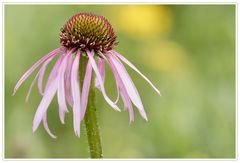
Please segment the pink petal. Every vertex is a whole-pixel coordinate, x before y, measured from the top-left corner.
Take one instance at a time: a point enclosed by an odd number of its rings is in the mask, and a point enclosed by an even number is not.
[[[62,109],[59,109],[59,117],[62,124],[65,124],[64,118],[65,120],[65,115],[66,111]]]
[[[57,80],[55,79],[50,83],[49,87],[44,94],[44,95],[40,103],[40,105],[39,105],[34,117],[33,124],[33,132],[35,132],[39,125],[42,120],[43,117],[47,110],[49,105],[53,98],[57,90]]]
[[[121,92],[121,96],[125,107],[127,108],[129,113],[130,123],[134,121],[134,113],[131,101],[125,89],[125,87]]]
[[[102,78],[104,84],[105,78],[105,66],[104,59],[100,58],[99,57],[98,66],[99,72]],[[100,91],[100,86],[98,81],[96,77],[95,80],[95,87],[99,89]]]
[[[83,86],[82,90],[81,105],[81,120],[83,120],[85,114],[88,101],[89,90],[91,82],[92,73],[92,69],[90,61],[88,61],[88,62],[85,74]]]
[[[74,60],[72,67],[71,76],[71,85],[73,101],[73,119],[74,129],[76,136],[80,137],[80,120],[81,114],[80,109],[81,111],[80,92],[78,76],[79,63],[80,57],[80,50],[78,50],[76,57]]]
[[[112,51],[113,53],[114,54],[129,66],[144,78],[152,87],[159,95],[161,95],[160,91],[153,85],[151,81],[138,70],[134,65],[123,56],[115,51]]]
[[[57,55],[57,52],[58,54],[61,50],[62,52],[62,48],[58,48],[54,50],[43,57],[39,60],[26,72],[25,73],[20,79],[17,83],[14,89],[13,95],[14,95],[23,82],[27,79],[38,66],[50,57],[53,56]]]
[[[116,69],[112,63],[110,59],[109,65],[114,75],[116,83],[118,90],[118,95],[120,91],[120,94],[122,98],[125,108],[127,108],[129,112],[130,119],[130,123],[134,121],[134,114],[131,101],[127,93],[123,83]]]
[[[48,88],[49,90],[50,85],[53,80],[57,80],[58,81],[58,77],[57,79],[59,72],[62,61],[63,60],[65,55],[67,54],[64,53],[62,54],[61,54],[54,66],[48,78],[47,85],[46,83],[45,91],[44,91],[45,93]],[[65,111],[61,109],[60,108],[59,106],[59,115],[61,123],[65,124],[64,123]],[[58,84],[58,82],[56,83]]]
[[[43,95],[42,86],[43,77],[47,66],[52,60],[55,56],[53,56],[49,58],[43,63],[43,65],[39,71],[38,86],[39,92],[42,96]]]
[[[104,84],[105,78],[105,64],[104,60],[108,61],[107,60],[107,59],[100,51],[100,56],[103,58],[99,58],[98,66],[99,72],[102,78]],[[97,77],[95,77],[95,87],[99,89],[101,91],[100,85],[98,81]],[[114,100],[114,104],[117,104],[120,95],[119,94],[119,90],[117,86],[117,97],[115,101]]]
[[[63,57],[65,56],[61,55],[55,64],[50,74],[47,82],[48,86],[46,86],[43,97],[39,105],[34,117],[33,124],[33,132],[37,129],[39,125],[42,120],[43,116],[46,112],[50,103],[52,100],[57,90],[58,79],[57,79],[56,75],[58,72],[60,65],[61,62]]]
[[[87,51],[87,54],[89,58],[89,60],[95,72],[95,73],[100,85],[101,91],[105,99],[111,107],[112,106],[115,110],[120,112],[121,111],[115,103],[114,105],[114,101],[113,103],[106,94],[102,78],[100,74],[97,66],[95,61],[93,57],[93,52],[91,52]]]
[[[65,85],[64,79],[65,71],[67,66],[68,54],[64,57],[64,58],[59,68],[58,79],[58,89],[57,94],[59,107],[59,111],[63,113],[60,113],[60,119],[63,124],[64,124],[64,114],[66,112],[68,112],[67,105],[66,106],[65,91],[65,87],[64,83]]]
[[[47,114],[46,112],[43,116],[43,124],[44,128],[49,135],[51,137],[55,139],[57,138],[54,134],[53,135],[48,126],[47,119]]]
[[[120,92],[118,86],[117,88],[117,97],[115,101],[114,100],[114,104],[117,104],[118,100],[119,102]]]
[[[72,108],[73,106],[73,102],[71,94],[72,94],[71,91],[71,74],[72,62],[73,64],[72,60],[72,56],[69,56],[67,66],[66,72],[64,73],[66,73],[65,78],[65,83],[66,87],[65,88],[65,93],[66,99],[68,103]]]
[[[64,53],[60,55],[53,68],[52,69],[50,74],[49,75],[48,80],[46,84],[44,92],[47,90],[52,80],[56,78],[58,74],[59,70],[59,67],[64,57],[65,53]]]
[[[118,80],[117,82],[118,76],[117,75],[119,74],[116,74],[113,66],[110,62],[109,65],[110,66],[112,71],[113,71],[113,75],[114,75],[117,89],[117,97],[115,101],[114,100],[114,104],[117,104],[118,101],[120,96],[120,92],[119,88],[120,90],[119,84]],[[107,58],[106,59],[105,57],[106,61],[108,61]]]
[[[116,56],[110,54],[109,57],[109,61],[115,66],[116,70],[118,73],[124,86],[126,89],[127,93],[129,96],[134,105],[137,107],[142,117],[146,120],[147,120],[147,117],[139,95],[137,90],[130,77],[127,72],[125,68],[122,64],[116,57]]]
[[[27,102],[31,93],[33,87],[35,83],[38,76],[39,76],[39,72],[38,72],[31,84],[26,97],[25,102]]]

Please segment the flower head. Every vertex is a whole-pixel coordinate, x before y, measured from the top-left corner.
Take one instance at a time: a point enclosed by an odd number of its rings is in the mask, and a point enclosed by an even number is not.
[[[120,54],[114,50],[116,43],[116,36],[110,23],[102,16],[98,16],[94,14],[80,13],[72,17],[68,21],[61,30],[60,39],[62,46],[47,54],[38,61],[23,75],[15,86],[13,94],[15,94],[18,89],[25,80],[32,74],[34,70],[41,66],[29,89],[26,99],[27,102],[33,86],[38,78],[38,87],[39,93],[43,96],[35,114],[33,122],[33,131],[36,131],[41,122],[49,135],[54,138],[56,137],[54,136],[48,127],[47,120],[47,110],[55,94],[57,94],[60,121],[64,124],[65,113],[69,113],[68,109],[69,105],[73,110],[73,123],[75,134],[80,137],[80,124],[84,117],[87,107],[89,90],[93,72],[95,73],[95,87],[100,90],[107,103],[117,111],[121,111],[117,105],[120,96],[125,107],[129,112],[131,123],[134,119],[133,105],[135,105],[139,111],[140,115],[147,121],[147,117],[143,105],[137,90],[131,78],[122,63],[123,62],[129,66],[139,74],[160,94],[159,90],[128,60]],[[105,90],[104,84],[105,74],[105,63],[108,64],[114,76],[118,94],[118,98],[114,101],[109,98]],[[81,64],[82,56],[88,59],[85,75],[82,88],[79,87],[79,64]],[[43,78],[48,65],[56,56],[59,56],[49,75],[44,90],[43,87]],[[94,61],[98,59],[98,63]]]
[[[114,48],[116,44],[116,36],[111,25],[106,18],[94,14],[84,13],[80,13],[75,15],[71,18],[68,21],[61,30],[60,39],[61,44],[65,47],[68,48],[77,48],[83,50],[90,50],[88,51],[94,50],[94,52],[100,52],[104,53],[110,50],[114,49]]]

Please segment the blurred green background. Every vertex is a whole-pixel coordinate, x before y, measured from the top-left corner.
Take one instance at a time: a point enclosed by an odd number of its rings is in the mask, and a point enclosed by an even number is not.
[[[81,133],[81,138],[77,138],[74,134],[72,124],[72,111],[66,117],[66,124],[62,125],[59,120],[57,111],[58,107],[56,97],[51,104],[48,113],[49,126],[58,137],[56,140],[50,138],[41,125],[34,135],[31,130],[33,117],[41,98],[35,85],[28,104],[24,102],[27,92],[34,74],[24,83],[15,96],[11,96],[14,86],[23,73],[40,58],[50,51],[60,46],[59,39],[60,29],[71,16],[79,12],[91,12],[105,16],[112,24],[117,34],[119,43],[116,50],[122,54],[136,65],[162,92],[162,97],[158,96],[148,84],[137,74],[128,68],[130,74],[138,89],[150,122],[145,122],[140,116],[135,107],[135,122],[130,125],[127,111],[119,113],[115,111],[106,103],[101,94],[97,92],[97,106],[102,142],[104,158],[235,158],[235,152],[235,9],[235,5],[5,5],[5,137],[5,158],[89,158],[85,127],[83,123]],[[108,68],[106,85],[109,96],[115,98],[117,93],[110,88],[116,87]]]

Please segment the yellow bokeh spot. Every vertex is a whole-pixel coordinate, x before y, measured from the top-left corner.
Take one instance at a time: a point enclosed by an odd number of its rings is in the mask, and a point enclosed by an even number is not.
[[[187,62],[187,56],[185,51],[180,45],[175,42],[171,41],[161,41],[151,44],[144,48],[141,58],[144,62],[147,65],[152,68],[163,71],[170,71],[174,69],[176,70],[185,66]]]
[[[114,20],[118,20],[114,23],[118,25],[118,29],[123,31],[126,34],[136,39],[144,39],[160,37],[163,34],[165,34],[169,32],[172,26],[172,17],[170,12],[167,6],[144,5],[143,5],[130,5],[126,6],[122,6],[119,10],[119,14],[115,15],[116,19],[112,19]]]

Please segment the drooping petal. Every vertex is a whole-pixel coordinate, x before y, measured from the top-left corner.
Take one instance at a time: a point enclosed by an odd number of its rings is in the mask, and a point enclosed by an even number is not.
[[[42,96],[43,95],[42,88],[42,82],[45,71],[47,66],[52,60],[56,55],[52,55],[54,56],[49,57],[43,64],[41,68],[38,72],[33,81],[32,82],[26,97],[25,101],[27,102],[29,98],[30,94],[35,83],[37,78],[38,78],[38,86],[39,92]]]
[[[47,89],[48,90],[50,86],[52,81],[55,80],[59,81],[58,80],[58,76],[60,68],[62,61],[64,58],[66,54],[64,53],[60,55],[57,61],[52,69],[47,81],[47,83],[44,91],[45,93]],[[60,108],[59,106],[59,116],[61,123],[65,124],[64,123],[65,111],[61,109]],[[58,87],[58,83],[57,81],[57,85]]]
[[[115,67],[112,63],[110,59],[109,65],[112,71],[115,78],[116,84],[118,90],[118,94],[120,94],[122,98],[124,105],[124,107],[128,109],[129,113],[130,121],[130,123],[134,121],[134,114],[131,101],[127,93],[123,83]]]
[[[26,97],[25,100],[25,102],[27,102],[29,98],[30,94],[35,83],[38,76],[39,76],[39,72],[38,72],[31,84]]]
[[[64,121],[65,113],[68,112],[66,101],[66,90],[65,92],[66,86],[65,75],[67,67],[69,62],[69,57],[70,59],[72,54],[73,49],[69,51],[63,59],[60,66],[58,76],[58,93],[57,91],[58,96],[59,112],[59,116],[62,123],[62,124],[66,123]]]
[[[83,83],[81,98],[81,120],[83,120],[85,114],[88,101],[89,90],[91,82],[92,72],[92,67],[90,62],[89,60],[86,68],[86,70],[85,75]]]
[[[60,55],[54,66],[51,71],[51,72],[48,77],[48,80],[45,87],[44,92],[47,90],[52,80],[57,77],[59,71],[59,67],[65,55],[65,53],[64,53]]]
[[[115,103],[114,105],[114,102],[110,100],[108,96],[106,94],[102,78],[100,74],[97,66],[95,61],[93,57],[93,52],[91,52],[87,51],[87,54],[89,58],[90,64],[91,62],[92,67],[95,72],[97,78],[101,89],[101,91],[105,99],[111,107],[112,106],[115,110],[120,112],[121,111]]]
[[[104,59],[103,58],[99,58],[98,65],[99,72],[102,78],[104,84],[105,78],[105,66]],[[95,87],[99,89],[100,91],[100,86],[98,81],[96,77],[95,80]]]
[[[49,135],[51,137],[55,139],[57,138],[50,130],[48,126],[47,119],[47,114],[46,112],[43,116],[43,124],[44,128]]]
[[[65,93],[66,99],[68,103],[71,107],[73,107],[73,103],[71,89],[71,74],[72,62],[73,64],[72,59],[72,55],[70,55],[68,59],[68,61],[66,70],[65,74],[66,72],[65,79],[65,85],[66,85],[65,89]]]
[[[73,101],[73,121],[74,129],[76,136],[80,137],[80,124],[81,110],[80,91],[79,87],[78,72],[80,56],[80,50],[78,50],[78,51],[75,58],[72,66],[71,77],[71,86]]]
[[[44,95],[39,105],[34,117],[33,124],[33,129],[32,127],[33,132],[35,132],[43,118],[43,117],[47,110],[57,90],[57,80],[56,78],[50,83],[49,87],[44,94]]]
[[[123,56],[115,51],[112,51],[113,53],[114,54],[124,62],[130,67],[134,70],[146,80],[158,94],[161,95],[160,91],[153,85],[151,81],[138,70],[132,63]]]
[[[105,78],[105,62],[103,61],[107,61],[108,63],[108,60],[100,51],[99,54],[101,57],[102,58],[99,58],[98,66],[99,70],[99,72],[103,80],[103,84],[104,84]],[[101,92],[101,90],[97,77],[95,77],[95,87],[99,89]],[[118,101],[120,96],[119,92],[119,88],[117,86],[117,97],[115,101],[114,100],[114,104],[117,104]]]
[[[14,89],[13,95],[14,95],[23,82],[27,79],[38,66],[49,58],[49,57],[57,55],[58,53],[62,51],[62,48],[58,48],[54,50],[43,57],[39,60],[26,72],[24,74],[17,83]]]
[[[103,66],[99,66],[98,64],[99,70],[99,71],[101,75],[103,78],[103,83],[104,85],[105,75],[105,65]],[[108,60],[105,56],[105,55],[100,52],[99,53],[100,57],[101,56],[102,61],[101,65],[102,63],[105,64],[104,61],[108,62]],[[117,87],[117,97],[115,101],[114,100],[114,104],[117,104],[118,101],[120,96],[119,89],[118,85]],[[97,77],[95,79],[95,88],[96,86],[101,92],[101,90]],[[97,83],[97,86],[96,85]]]
[[[62,109],[59,108],[59,117],[62,124],[65,124],[64,118],[65,120],[65,115],[66,111]]]
[[[120,91],[118,87],[117,88],[117,97],[115,101],[114,100],[114,104],[118,104],[117,103],[119,100],[120,95]]]
[[[146,120],[147,120],[147,117],[139,95],[137,90],[125,68],[122,64],[116,57],[116,56],[110,54],[109,57],[109,61],[115,66],[116,70],[118,73],[124,86],[126,89],[127,93],[129,96],[134,105],[137,107],[142,117]]]
[[[37,129],[39,125],[42,120],[43,116],[46,112],[57,90],[57,86],[58,82],[57,75],[60,65],[61,62],[64,56],[65,55],[60,55],[59,59],[58,59],[53,68],[50,74],[47,82],[48,86],[46,86],[43,97],[39,105],[34,117],[33,124],[33,133]]]
[[[59,68],[59,71],[57,79],[58,81],[58,89],[57,94],[59,107],[60,117],[61,122],[64,124],[64,113],[68,111],[66,103],[65,94],[65,85],[64,78],[65,72],[67,65],[67,61],[69,56],[67,55],[65,56],[64,56],[63,60]]]
[[[122,91],[121,89],[121,93],[120,93],[125,107],[127,108],[129,113],[130,123],[134,121],[134,113],[131,101],[124,87]]]
[[[39,92],[42,96],[43,95],[42,84],[45,71],[48,64],[52,61],[55,56],[51,56],[53,57],[49,57],[43,64],[43,65],[39,71],[38,82],[38,86]]]

